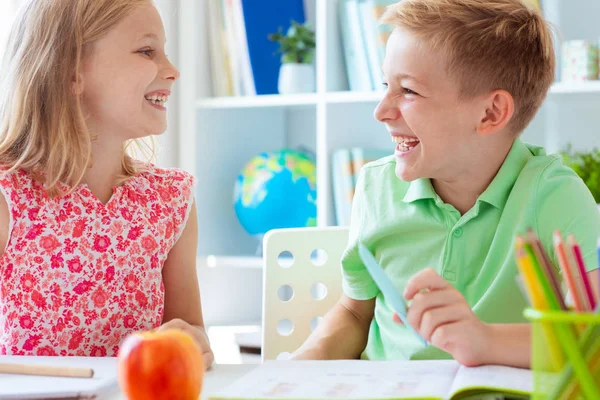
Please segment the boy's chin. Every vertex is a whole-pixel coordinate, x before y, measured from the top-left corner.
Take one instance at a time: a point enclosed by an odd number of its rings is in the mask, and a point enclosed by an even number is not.
[[[422,177],[416,171],[406,170],[408,169],[401,167],[403,166],[396,165],[395,173],[397,177],[401,180],[406,182],[410,182],[420,178]]]

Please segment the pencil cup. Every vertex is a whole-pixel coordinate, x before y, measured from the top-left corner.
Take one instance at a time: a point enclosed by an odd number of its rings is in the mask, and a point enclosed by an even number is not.
[[[600,314],[557,311],[540,311],[528,308],[524,313],[526,318],[532,322],[532,369],[534,373],[534,390],[531,399],[600,399]]]

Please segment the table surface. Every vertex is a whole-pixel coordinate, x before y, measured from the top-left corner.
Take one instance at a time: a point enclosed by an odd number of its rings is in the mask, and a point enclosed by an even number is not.
[[[236,380],[258,366],[255,364],[233,364],[229,365],[223,364],[215,365],[205,374],[201,398],[204,399],[208,399],[209,395],[217,393]],[[118,394],[106,399],[109,400],[126,400],[126,397],[122,394]]]

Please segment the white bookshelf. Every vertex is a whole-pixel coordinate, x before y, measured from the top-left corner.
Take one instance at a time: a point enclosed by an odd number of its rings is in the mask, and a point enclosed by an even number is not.
[[[316,93],[298,95],[216,98],[212,96],[206,10],[207,0],[180,0],[178,35],[178,58],[182,79],[177,89],[179,109],[179,150],[180,166],[194,172],[198,180],[197,205],[199,224],[199,258],[213,275],[218,269],[227,270],[231,279],[240,279],[234,270],[260,271],[262,264],[256,253],[257,241],[246,233],[238,222],[232,204],[234,183],[240,170],[254,156],[263,151],[302,147],[315,153],[317,164],[317,222],[320,227],[335,224],[330,175],[330,153],[339,148],[361,146],[394,150],[384,126],[373,119],[373,109],[384,93],[380,92],[357,93],[349,91],[342,51],[338,17],[338,0],[305,0],[308,18],[316,28]],[[578,84],[556,83],[552,87],[544,106],[524,135],[525,141],[545,146],[551,152],[562,148],[569,141],[576,148],[587,148],[600,145],[600,139],[597,133],[600,122],[600,81]],[[600,16],[600,3],[596,0],[545,0],[546,14],[559,27],[565,39],[600,39],[600,29],[596,22]],[[257,310],[259,302],[243,305]],[[260,278],[256,278],[254,285],[260,285]]]

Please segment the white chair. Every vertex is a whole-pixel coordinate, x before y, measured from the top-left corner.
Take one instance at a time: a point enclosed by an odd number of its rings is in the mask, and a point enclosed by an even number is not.
[[[342,294],[340,261],[348,240],[348,228],[340,227],[326,227],[322,228],[300,228],[272,230],[265,235],[263,245],[264,276],[263,281],[263,317],[262,360],[285,359],[303,343],[321,319],[336,303]]]

